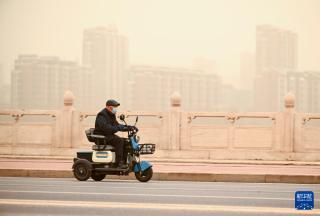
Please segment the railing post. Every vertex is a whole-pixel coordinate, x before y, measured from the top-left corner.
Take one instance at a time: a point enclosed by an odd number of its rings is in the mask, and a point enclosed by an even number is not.
[[[174,150],[179,150],[180,148],[180,138],[181,130],[180,132],[181,120],[181,97],[179,93],[177,92],[175,92],[171,97],[171,105],[169,115],[169,123],[168,121],[169,126],[168,129],[169,129],[168,133],[169,139],[169,149]]]
[[[285,101],[284,120],[284,136],[283,151],[286,152],[293,152],[293,148],[294,142],[293,144],[294,136],[294,126],[295,106],[295,97],[293,93],[289,92],[285,97]]]
[[[75,109],[73,106],[74,100],[74,96],[72,92],[68,90],[64,93],[64,106],[61,112],[61,114],[59,124],[59,137],[60,143],[58,147],[63,148],[70,148],[72,147],[73,127],[73,116]]]

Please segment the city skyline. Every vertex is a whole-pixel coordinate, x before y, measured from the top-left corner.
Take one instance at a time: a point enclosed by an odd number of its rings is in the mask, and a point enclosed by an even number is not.
[[[305,33],[296,27],[308,19],[314,18],[312,4],[317,5],[314,1],[304,4],[297,0],[296,3],[309,8],[302,10],[291,7],[281,16],[277,15],[289,1],[258,1],[242,0],[240,6],[238,1],[227,1],[223,3],[219,1],[204,1],[200,4],[186,3],[181,7],[175,2],[170,5],[165,0],[162,4],[153,1],[149,2],[139,1],[136,6],[128,2],[95,1],[96,4],[89,4],[85,1],[79,1],[76,8],[71,9],[69,4],[72,0],[64,2],[58,0],[45,2],[34,0],[29,4],[17,5],[15,1],[9,2],[4,0],[0,4],[0,10],[6,6],[8,10],[2,16],[10,18],[10,8],[25,9],[15,18],[8,19],[8,23],[0,20],[0,28],[8,26],[9,22],[21,21],[13,37],[5,45],[15,42],[7,52],[0,48],[0,60],[1,86],[7,93],[8,89],[6,78],[6,61],[4,56],[9,57],[15,50],[34,50],[34,52],[23,52],[14,57],[14,67],[10,70],[11,82],[11,103],[13,108],[55,108],[59,103],[57,99],[63,97],[61,92],[68,89],[74,91],[80,101],[76,104],[88,104],[88,98],[92,98],[91,106],[98,108],[106,98],[117,98],[125,109],[142,108],[133,103],[133,95],[138,96],[140,102],[149,101],[148,109],[162,110],[170,107],[161,100],[167,100],[173,92],[179,91],[184,102],[183,108],[207,111],[221,110],[244,111],[249,110],[276,111],[282,108],[284,96],[291,90],[295,92],[296,88],[289,88],[290,81],[288,72],[320,71],[316,68],[308,69],[305,59],[307,55],[309,60],[317,57],[317,43],[310,49],[305,49]],[[276,22],[260,19],[264,16],[249,14],[256,19],[246,22],[242,19],[248,19],[248,4],[258,11],[264,5],[264,13],[270,11],[269,7],[277,5],[275,9]],[[299,106],[306,110],[318,111],[315,102],[320,94],[307,93],[309,105]],[[136,18],[127,19],[138,4],[148,10],[138,16],[146,17],[138,23],[134,22]],[[307,13],[301,22],[296,22],[296,26],[289,26],[285,23],[292,14]],[[89,13],[96,11],[105,23],[110,23],[115,17],[114,24],[98,24],[95,16],[77,17],[81,14]],[[227,13],[216,13],[221,16],[221,20],[210,20],[214,17],[211,12],[216,11],[216,7],[208,9],[203,5],[219,7]],[[192,4],[202,11],[201,16],[196,9],[194,16],[187,16],[186,12],[190,12]],[[117,10],[103,16],[99,12],[107,6]],[[232,26],[237,23],[228,19],[238,16],[241,26]],[[71,22],[76,25],[69,25],[65,32],[54,31],[55,28],[64,28]],[[159,11],[155,11],[155,5],[160,10],[169,12],[161,17]],[[26,27],[31,27],[22,35],[16,34]],[[255,30],[250,37],[245,36],[253,26]],[[70,50],[76,44],[82,48],[77,54],[77,49]],[[316,91],[318,83],[310,87],[310,92]],[[312,31],[307,33],[309,38],[318,34]],[[69,68],[61,66],[68,62],[72,62]],[[51,54],[41,54],[50,50],[58,53]],[[180,13],[178,18],[172,16],[172,12]],[[31,35],[35,36],[30,43],[20,43],[29,41]],[[51,6],[49,14],[42,14]],[[0,43],[8,36],[6,31]],[[71,21],[65,12],[74,17]],[[74,60],[70,59],[71,54],[77,56]],[[77,29],[82,28],[80,33],[75,35]],[[131,11],[124,7],[132,5]],[[225,17],[232,10],[232,16]],[[63,17],[65,22],[57,23]],[[147,24],[150,31],[144,31]],[[50,38],[50,44],[43,43]],[[25,21],[20,19],[28,14]],[[140,55],[148,50],[148,55]],[[84,11],[85,5],[90,12]],[[50,89],[42,92],[41,88]],[[238,10],[232,7],[239,5]],[[44,11],[36,10],[37,6]],[[40,56],[33,59],[29,56]],[[40,14],[44,20],[38,19]],[[48,28],[51,22],[53,28]],[[41,35],[41,40],[35,40]],[[136,49],[140,43],[141,49]],[[81,72],[88,69],[88,73]],[[142,11],[140,7],[136,12]],[[87,22],[91,18],[95,20]],[[93,21],[91,25],[85,25]],[[188,74],[191,70],[193,75]],[[203,21],[208,21],[208,25]],[[183,22],[182,17],[186,18]]]
[[[84,31],[82,64],[71,61],[60,61],[58,57],[51,57],[41,56],[37,59],[31,60],[33,71],[30,71],[29,63],[17,70],[20,64],[15,64],[15,68],[12,72],[13,81],[11,88],[12,108],[57,108],[63,93],[61,91],[69,89],[74,91],[80,100],[77,104],[82,108],[101,107],[101,102],[110,97],[121,99],[124,109],[141,109],[141,105],[135,105],[132,100],[134,96],[139,96],[139,103],[148,100],[150,105],[145,110],[165,110],[169,108],[168,104],[152,102],[156,104],[151,106],[151,98],[156,101],[170,98],[170,94],[177,91],[182,94],[186,110],[194,110],[199,109],[205,111],[221,110],[244,111],[260,109],[267,111],[276,111],[280,108],[285,94],[290,90],[296,93],[296,89],[289,88],[289,76],[285,75],[289,71],[296,70],[297,62],[297,37],[295,33],[269,25],[261,25],[256,27],[257,35],[256,42],[257,56],[245,52],[241,57],[241,82],[245,81],[246,88],[238,89],[231,85],[222,81],[220,77],[215,74],[215,61],[203,58],[195,59],[192,67],[176,67],[152,65],[138,65],[138,73],[131,69],[137,66],[128,64],[128,42],[126,36],[119,34],[115,26],[86,28]],[[66,76],[72,78],[66,83],[62,78],[62,70],[57,70],[64,62],[88,68],[90,72],[86,78],[80,70],[75,68],[72,76],[66,69]],[[47,80],[45,84],[33,85],[29,74],[37,74],[37,80]],[[51,86],[48,99],[45,94],[35,93],[42,90],[34,86]],[[38,57],[33,55],[22,55],[14,62],[28,62],[31,58]],[[305,95],[308,99],[308,104],[316,103],[319,94]],[[306,110],[318,111],[318,106],[305,105]],[[211,75],[215,75],[213,82],[205,84],[204,80]],[[263,106],[253,105],[252,90],[254,94],[255,102],[259,99]],[[34,96],[44,99],[37,102],[37,106],[31,101]],[[53,79],[50,70],[54,71],[61,78]],[[113,76],[113,83],[109,86],[103,85]],[[124,100],[123,93],[125,88],[130,91]],[[145,91],[149,87],[158,85],[158,89]],[[148,79],[152,79],[158,77],[159,81],[149,83]],[[250,88],[251,83],[260,88]],[[47,100],[52,100],[50,104],[45,105]],[[257,76],[264,83],[257,82]],[[159,75],[152,76],[156,70]],[[51,95],[55,92],[61,92],[57,95]],[[255,61],[260,61],[254,68]],[[15,88],[15,86],[21,86],[20,90]],[[194,87],[198,86],[199,90],[195,91]],[[266,89],[272,87],[272,92]],[[176,71],[181,75],[175,76]],[[55,85],[57,81],[62,84]],[[187,75],[192,71],[192,76]],[[151,97],[152,92],[156,94]],[[50,64],[46,65],[49,59]],[[269,79],[271,74],[273,79]],[[94,95],[96,99],[92,100]],[[90,100],[90,106],[87,105]],[[88,80],[83,82],[80,80]]]
[[[120,33],[125,34],[130,40],[129,54],[131,58],[130,64],[145,64],[169,66],[190,67],[195,58],[206,58],[216,61],[216,71],[226,82],[240,87],[240,64],[241,52],[254,53],[254,34],[256,25],[269,24],[295,32],[299,35],[299,70],[320,70],[320,64],[317,58],[320,49],[315,44],[320,35],[317,25],[320,16],[316,10],[320,5],[319,1],[252,1],[248,0],[238,1],[204,1],[200,3],[193,1],[184,2],[178,1],[139,1],[135,3],[128,1],[43,1],[28,1],[28,4],[17,1],[10,1],[2,0],[0,4],[0,27],[2,34],[0,41],[0,61],[5,67],[5,78],[8,82],[9,73],[13,67],[12,63],[19,54],[35,54],[43,56],[58,56],[67,60],[81,62],[82,31],[89,27],[114,25],[118,27]],[[15,17],[13,11],[18,11],[20,15]],[[20,26],[13,31],[12,26]]]

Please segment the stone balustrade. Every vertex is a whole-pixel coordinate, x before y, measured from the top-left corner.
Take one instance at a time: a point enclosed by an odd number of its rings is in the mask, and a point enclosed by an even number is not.
[[[140,111],[135,112],[125,111],[118,114],[124,114],[129,124],[133,124],[136,116],[139,116],[138,128],[142,143],[155,143],[157,147],[156,154],[148,157],[220,160],[226,159],[237,160],[287,160],[320,161],[320,114],[298,113],[294,111],[294,95],[289,93],[285,99],[285,108],[283,112],[276,112],[260,113],[256,112],[244,113],[214,112],[186,112],[181,109],[181,98],[178,93],[174,93],[171,99],[171,110],[164,112],[148,112]],[[90,149],[92,144],[87,141],[84,131],[88,128],[93,127],[95,118],[97,112],[88,112],[76,110],[73,106],[74,98],[72,92],[66,91],[64,98],[64,107],[60,110],[0,110],[0,155],[7,155],[65,156],[73,156],[78,149]],[[125,132],[119,135],[126,136]]]

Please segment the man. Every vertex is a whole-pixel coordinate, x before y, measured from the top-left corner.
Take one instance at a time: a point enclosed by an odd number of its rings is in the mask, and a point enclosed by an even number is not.
[[[106,102],[106,108],[105,108],[98,113],[96,118],[95,125],[95,133],[98,134],[106,136],[106,142],[114,146],[116,155],[116,164],[117,162],[119,168],[126,168],[126,166],[124,160],[126,160],[126,155],[124,155],[124,151],[126,140],[125,138],[122,138],[114,134],[120,131],[126,131],[130,130],[131,126],[120,125],[116,119],[117,108],[121,105],[116,101],[111,99]]]

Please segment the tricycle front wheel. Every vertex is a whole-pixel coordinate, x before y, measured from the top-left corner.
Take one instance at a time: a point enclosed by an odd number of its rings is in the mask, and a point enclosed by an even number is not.
[[[152,177],[153,175],[153,171],[152,167],[148,168],[147,170],[143,171],[136,172],[135,175],[136,179],[140,181],[141,182],[145,182],[149,181]]]
[[[95,181],[102,181],[106,176],[106,174],[94,172],[91,173],[91,178]]]

